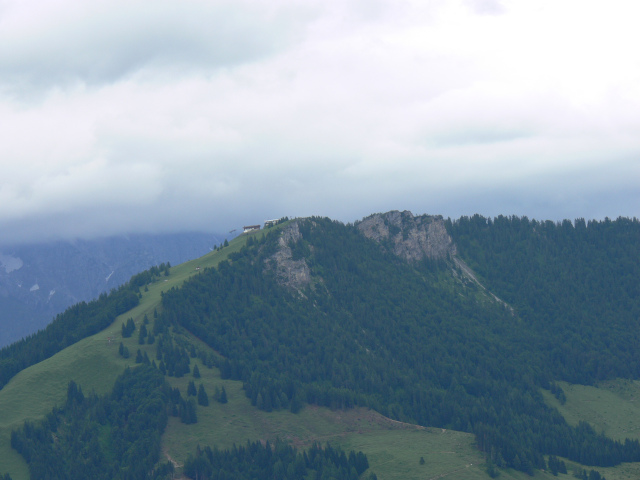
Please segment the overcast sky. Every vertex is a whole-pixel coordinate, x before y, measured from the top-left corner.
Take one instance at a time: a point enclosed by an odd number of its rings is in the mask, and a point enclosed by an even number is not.
[[[221,232],[277,217],[321,215],[349,222],[375,212],[396,209],[449,216],[515,214],[539,219],[640,217],[640,29],[637,24],[640,7],[627,0],[596,1],[586,0],[272,0],[266,1],[0,0],[0,243],[150,231],[209,230]]]

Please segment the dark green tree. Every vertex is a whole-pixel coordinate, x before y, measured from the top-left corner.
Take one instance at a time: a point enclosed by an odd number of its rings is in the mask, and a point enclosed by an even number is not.
[[[226,391],[224,386],[222,386],[219,397],[217,400],[218,402],[222,404],[226,404],[228,401]]]
[[[193,380],[192,380],[188,382],[187,395],[190,396],[196,396],[197,394],[197,390],[195,386],[195,384]]]
[[[135,330],[135,324],[132,318],[128,318],[126,324],[122,323],[122,337],[125,338],[131,337],[133,333]]]
[[[194,399],[190,399],[182,403],[180,415],[182,423],[189,424],[197,423],[196,406]]]
[[[198,404],[202,406],[207,406],[209,405],[209,401],[208,396],[202,384],[200,384],[197,392]]]
[[[147,342],[144,341],[148,334],[146,326],[144,324],[142,325],[141,326],[139,332],[138,344],[143,345]]]

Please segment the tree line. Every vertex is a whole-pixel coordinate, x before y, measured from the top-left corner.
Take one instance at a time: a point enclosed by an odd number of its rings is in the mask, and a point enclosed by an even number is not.
[[[196,454],[189,457],[184,466],[184,475],[191,479],[204,480],[270,480],[275,478],[285,480],[311,479],[324,480],[338,479],[351,480],[358,480],[369,467],[367,456],[360,452],[351,451],[348,455],[341,449],[328,444],[322,447],[316,442],[306,451],[301,452],[278,439],[274,444],[248,441],[246,445],[234,446],[230,449],[223,450],[198,447]],[[371,480],[377,478],[374,474],[367,477]]]

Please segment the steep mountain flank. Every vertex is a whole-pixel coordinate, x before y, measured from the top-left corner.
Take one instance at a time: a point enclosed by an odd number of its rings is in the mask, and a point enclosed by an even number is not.
[[[442,216],[432,216],[428,215],[414,216],[410,211],[391,211],[383,214],[374,214],[357,223],[357,227],[365,236],[390,247],[391,251],[406,260],[412,262],[419,261],[426,258],[434,260],[443,259],[456,254],[456,247],[447,231]]]

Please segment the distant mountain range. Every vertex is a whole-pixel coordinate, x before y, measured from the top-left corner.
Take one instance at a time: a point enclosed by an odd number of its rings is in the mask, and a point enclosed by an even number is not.
[[[191,232],[166,234],[143,234],[102,238],[91,240],[63,241],[40,244],[9,247],[0,247],[0,346],[4,346],[44,327],[59,313],[75,303],[91,300],[129,280],[132,275],[160,263],[177,264],[203,255],[224,241],[224,236],[208,233]]]

